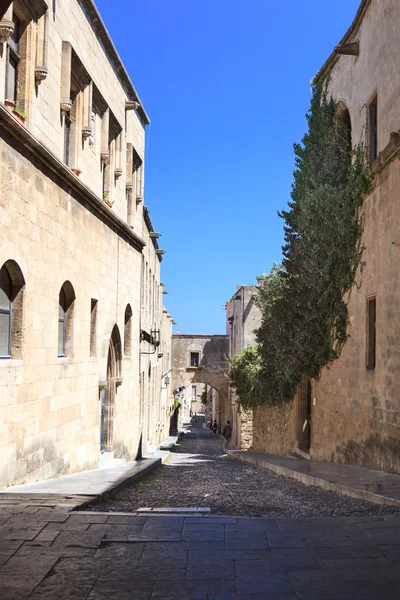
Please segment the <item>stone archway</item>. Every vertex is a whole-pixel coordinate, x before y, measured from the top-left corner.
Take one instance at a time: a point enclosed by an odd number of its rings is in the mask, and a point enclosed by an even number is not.
[[[117,387],[122,383],[121,372],[121,362],[122,358],[121,351],[121,339],[117,325],[115,325],[112,332],[108,349],[107,368],[107,381],[106,386],[101,395],[101,416],[100,439],[100,446],[101,452],[113,452],[113,426],[115,402],[117,391]]]

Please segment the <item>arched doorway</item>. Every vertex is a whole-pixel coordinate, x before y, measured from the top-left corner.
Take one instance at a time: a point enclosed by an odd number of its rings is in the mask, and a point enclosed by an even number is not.
[[[115,325],[112,332],[109,345],[107,363],[107,384],[105,389],[101,395],[101,416],[100,439],[100,448],[102,453],[113,451],[113,427],[115,400],[117,392],[117,387],[121,382],[121,362],[122,358],[121,351],[121,341],[119,331],[117,325]]]

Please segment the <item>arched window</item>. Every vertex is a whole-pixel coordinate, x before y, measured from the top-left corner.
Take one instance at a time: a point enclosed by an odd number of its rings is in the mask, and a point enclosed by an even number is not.
[[[124,352],[125,356],[131,356],[132,330],[132,310],[130,305],[128,304],[126,308],[125,312],[124,343]]]
[[[14,261],[10,260],[3,265],[0,270],[0,358],[13,358],[18,359],[22,358],[22,339],[23,291],[25,283],[22,273],[18,265]]]
[[[59,296],[58,325],[58,357],[72,357],[73,325],[73,312],[75,296],[73,287],[69,281],[66,281],[63,285],[60,291]]]
[[[0,271],[0,358],[9,358],[11,354],[11,323],[12,313],[11,290],[12,289],[11,278],[7,269],[4,265]]]
[[[337,105],[337,113],[340,120],[344,127],[343,128],[344,134],[346,137],[347,149],[350,153],[352,149],[352,130],[351,119],[349,111],[345,103],[341,99]]]

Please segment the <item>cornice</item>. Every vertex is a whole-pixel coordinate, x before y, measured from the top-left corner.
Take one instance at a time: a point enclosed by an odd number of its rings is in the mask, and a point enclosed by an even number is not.
[[[113,212],[109,209],[101,199],[77,178],[75,174],[62,162],[41,142],[30,133],[28,129],[19,123],[6,109],[1,103],[0,105],[0,131],[5,130],[15,139],[17,144],[20,144],[35,156],[60,179],[68,185],[70,189],[77,193],[80,199],[84,200],[90,207],[95,215],[104,222],[119,235],[123,238],[133,247],[141,253],[146,244],[144,241],[132,231],[130,227]]]
[[[102,43],[118,75],[121,79],[126,89],[130,101],[137,101],[140,105],[137,110],[144,124],[148,125],[150,120],[141,102],[139,97],[122,61],[100,14],[93,0],[79,0],[79,2],[89,17],[92,26]]]
[[[149,233],[153,232],[154,230],[151,220],[148,207],[144,205],[143,208],[143,214],[145,223]],[[152,238],[152,240],[155,250],[159,249],[159,246],[156,238]],[[162,255],[158,255],[158,258],[161,263],[162,261]]]
[[[369,7],[373,0],[362,0],[354,19],[350,27],[338,45],[339,46],[349,42],[358,29]],[[334,50],[331,54],[327,60],[318,72],[314,78],[314,82],[317,82],[322,79],[325,74],[330,70],[339,58],[340,56]]]

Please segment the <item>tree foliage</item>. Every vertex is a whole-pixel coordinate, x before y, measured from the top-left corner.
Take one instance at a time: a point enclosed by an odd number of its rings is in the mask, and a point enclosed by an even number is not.
[[[302,376],[317,377],[322,368],[337,359],[347,339],[347,314],[346,299],[353,286],[362,255],[362,221],[359,215],[364,195],[372,189],[364,149],[361,145],[352,150],[349,121],[339,113],[337,103],[320,87],[315,86],[308,116],[308,130],[301,143],[294,146],[296,168],[290,201],[287,209],[279,213],[284,222],[285,240],[282,265],[274,266],[261,285],[256,302],[261,309],[262,321],[257,333],[258,346],[232,359],[229,377],[230,384],[237,388],[239,404],[246,409],[262,405],[273,405],[291,399]]]

